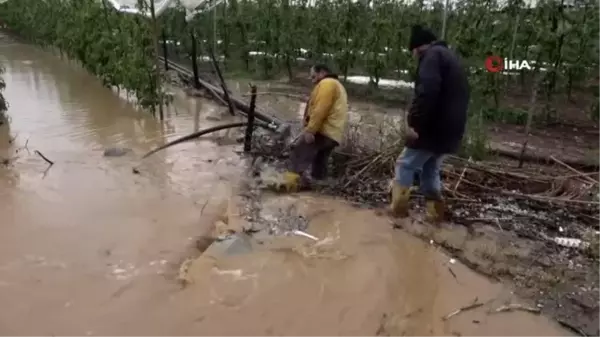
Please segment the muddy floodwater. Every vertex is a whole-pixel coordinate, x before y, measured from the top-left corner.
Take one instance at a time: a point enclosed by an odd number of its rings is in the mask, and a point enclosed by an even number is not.
[[[141,162],[139,157],[149,150],[196,129],[228,121],[224,109],[204,100],[188,98],[177,91],[163,123],[140,111],[73,64],[44,51],[0,36],[0,61],[5,65],[10,123],[0,126],[0,257],[0,335],[66,335],[333,334],[366,335],[382,334],[465,335],[567,335],[546,317],[524,312],[492,312],[506,303],[522,303],[507,288],[478,275],[444,254],[435,246],[392,228],[388,220],[368,210],[356,209],[343,202],[314,195],[287,197],[264,196],[265,209],[293,203],[310,220],[306,232],[318,238],[318,242],[303,237],[263,238],[250,252],[236,255],[198,254],[195,239],[209,231],[218,220],[233,224],[238,216],[231,200],[245,167],[237,152],[234,136],[224,133],[164,150]],[[104,157],[104,149],[116,147],[132,149],[122,156]],[[483,305],[443,320],[447,314],[477,302]],[[181,265],[189,256],[185,287],[178,279]],[[51,167],[37,152],[55,163]]]

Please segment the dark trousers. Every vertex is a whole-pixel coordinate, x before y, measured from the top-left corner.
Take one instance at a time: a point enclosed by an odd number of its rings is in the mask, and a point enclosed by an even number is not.
[[[314,143],[306,143],[303,138],[299,139],[291,151],[290,156],[290,160],[288,169],[293,172],[297,173],[301,175],[311,166],[311,175],[313,179],[320,180],[325,179],[327,176],[329,158],[334,148],[339,145],[338,142],[324,135],[316,133]]]

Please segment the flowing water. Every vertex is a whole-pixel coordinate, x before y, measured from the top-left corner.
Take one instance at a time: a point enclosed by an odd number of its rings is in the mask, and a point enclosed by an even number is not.
[[[227,132],[162,151],[141,162],[140,155],[176,137],[226,120],[225,109],[203,100],[189,99],[178,92],[163,124],[140,111],[73,64],[31,46],[0,36],[0,61],[5,65],[10,122],[0,127],[0,218],[0,335],[90,335],[299,334],[447,334],[519,334],[560,335],[565,333],[544,317],[518,312],[489,315],[485,312],[503,300],[519,301],[499,284],[494,284],[444,255],[433,246],[390,228],[388,221],[368,211],[355,209],[341,202],[320,197],[276,198],[265,203],[293,202],[311,209],[309,232],[321,238],[332,235],[334,239],[324,252],[297,240],[270,240],[250,254],[209,258],[204,255],[192,263],[188,272],[193,283],[184,288],[176,279],[181,262],[194,254],[194,238],[209,230],[212,224],[222,216],[244,167]],[[445,321],[440,317],[477,299],[487,305]],[[121,157],[103,157],[104,148],[123,147],[133,150]],[[51,167],[37,152],[55,163]]]

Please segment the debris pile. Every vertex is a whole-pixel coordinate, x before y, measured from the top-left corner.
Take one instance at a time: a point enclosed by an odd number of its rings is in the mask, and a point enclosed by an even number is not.
[[[262,191],[268,182],[270,175],[277,176],[277,171],[263,163],[254,162],[254,170],[260,170],[260,179],[252,179],[248,181],[241,196],[242,200],[241,202],[244,206],[242,210],[242,215],[247,224],[248,228],[243,229],[247,232],[274,236],[291,234],[300,235],[308,228],[309,221],[296,208],[294,204],[271,205],[273,207],[265,207]]]
[[[519,236],[535,240],[548,240],[556,243],[555,237],[562,237],[582,239],[591,231],[596,233],[600,221],[598,217],[599,203],[597,172],[582,172],[556,159],[557,166],[531,166],[520,168],[513,162],[478,162],[450,155],[443,168],[442,175],[445,196],[452,214],[452,222],[469,226],[474,223],[488,223],[504,231],[513,231]],[[314,186],[320,191],[330,195],[341,196],[351,201],[379,208],[389,202],[390,184],[396,160],[402,146],[400,141],[395,141],[388,147],[378,151],[354,144],[346,144],[333,154],[331,175],[336,179],[324,185]],[[253,155],[260,161],[281,167],[288,154],[284,144],[274,141],[268,135],[256,134]],[[417,193],[413,200],[418,208],[423,198]],[[589,245],[576,245],[582,247]]]

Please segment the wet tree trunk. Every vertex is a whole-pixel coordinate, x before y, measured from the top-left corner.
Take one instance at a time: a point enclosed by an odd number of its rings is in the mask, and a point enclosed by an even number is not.
[[[193,75],[193,85],[195,89],[200,89],[201,86],[199,82],[198,56],[197,53],[197,42],[195,33],[192,28],[190,28],[190,32],[191,48],[192,69]]]
[[[257,90],[256,86],[252,85],[251,88],[251,97],[249,111],[247,115],[248,125],[247,123],[244,142],[244,152],[248,153],[251,151],[252,137],[254,127],[256,102]]]
[[[162,37],[162,45],[164,61],[164,67],[165,71],[168,71],[169,70],[168,63],[168,56],[167,39],[165,29],[163,28],[161,33]]]
[[[529,108],[524,132],[525,140],[522,145],[522,148],[520,153],[518,167],[522,168],[529,139],[534,114],[535,114],[537,99],[538,92],[541,82],[543,78],[537,71],[538,66],[536,66],[536,71],[534,74],[534,81],[531,95],[529,104]]]
[[[550,77],[547,83],[546,90],[546,105],[545,109],[546,115],[546,122],[548,123],[552,120],[551,111],[551,106],[553,95],[555,90],[557,73],[559,69],[562,57],[562,50],[565,38],[565,34],[561,33],[556,44],[553,55],[550,58],[554,60],[552,69],[549,75]],[[552,33],[555,37],[558,31],[559,25],[559,20],[564,23],[564,0],[561,0],[556,11],[553,16],[552,23]]]
[[[160,120],[164,120],[164,111],[162,101],[160,74],[159,46],[158,39],[159,33],[158,28],[158,24],[156,19],[155,6],[155,0],[150,0],[150,6],[152,23],[154,44],[155,50],[155,60],[156,82],[156,94],[158,99],[158,103],[159,113]]]

